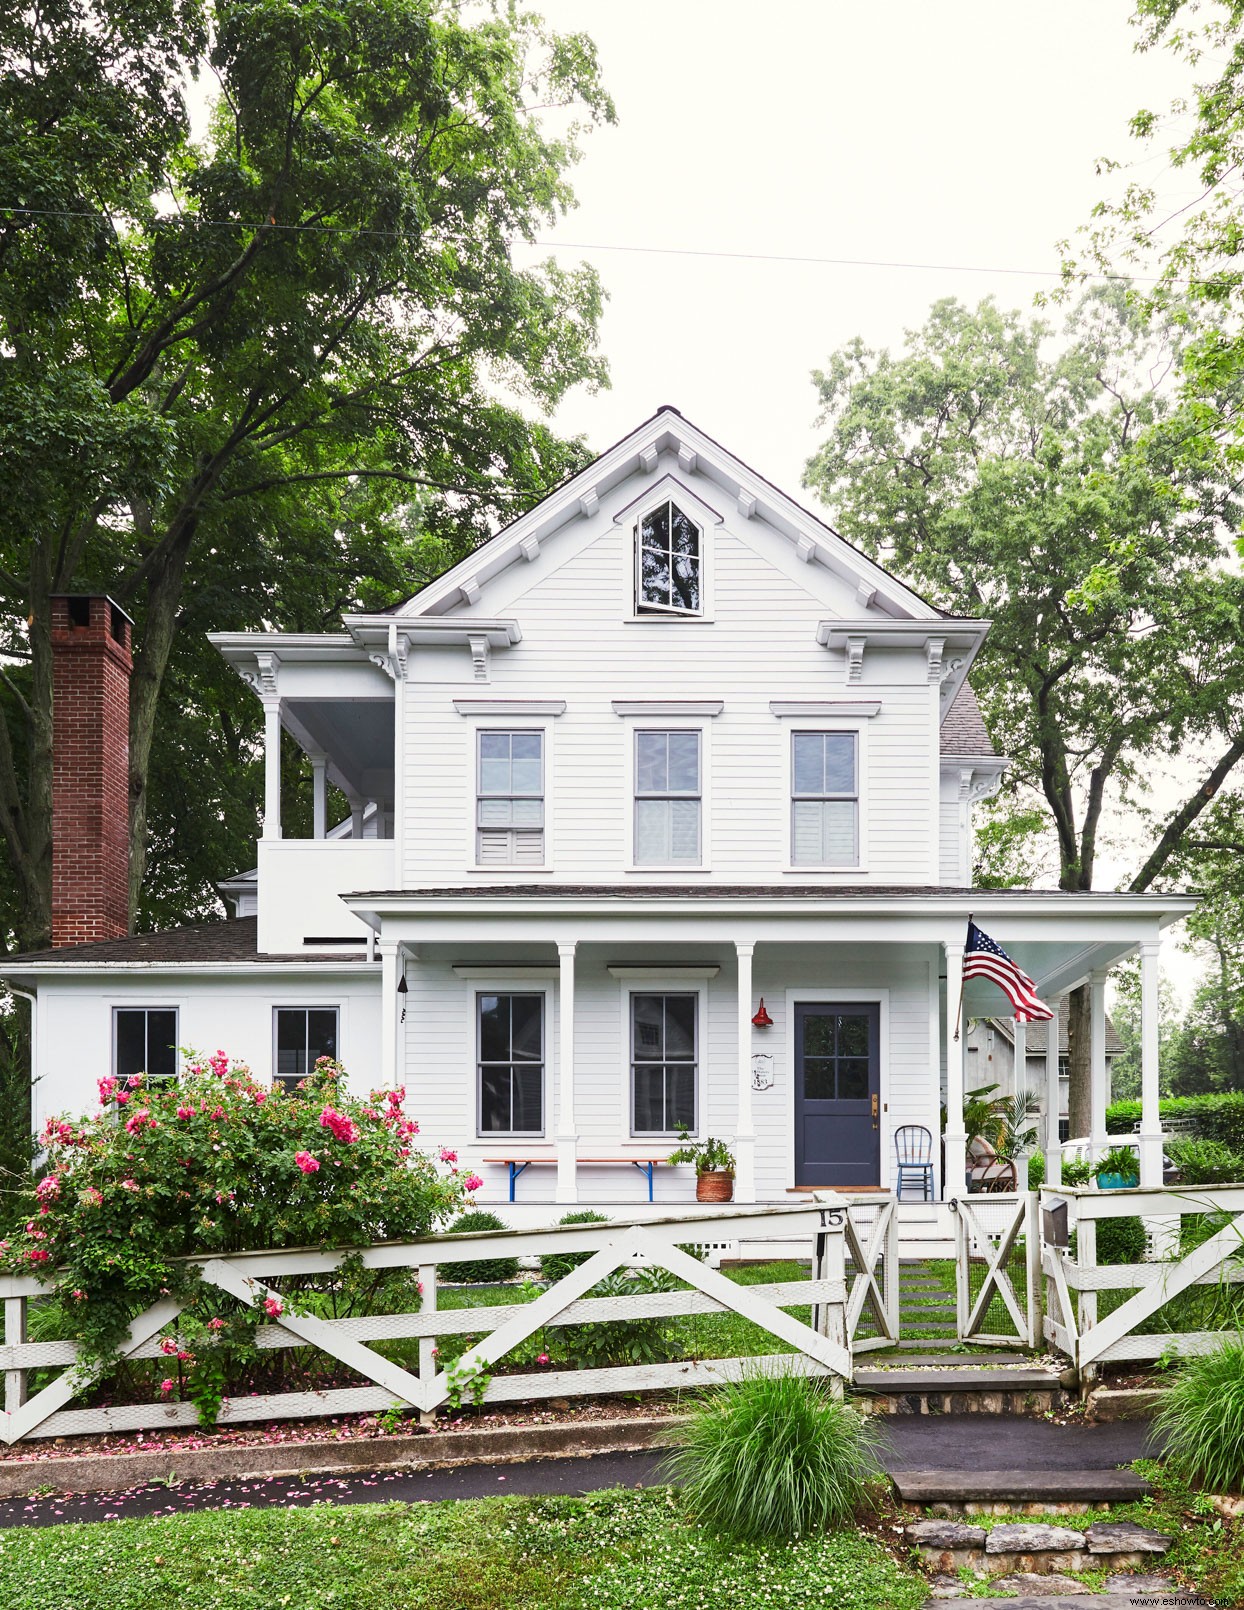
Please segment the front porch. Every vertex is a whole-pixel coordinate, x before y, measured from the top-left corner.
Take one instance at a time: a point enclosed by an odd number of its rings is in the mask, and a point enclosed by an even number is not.
[[[695,1211],[694,1172],[666,1162],[684,1126],[694,1139],[723,1138],[736,1156],[734,1203],[792,1205],[817,1192],[893,1189],[897,1131],[914,1124],[932,1136],[933,1200],[901,1203],[915,1239],[943,1245],[950,1233],[943,1204],[966,1193],[965,1091],[987,1081],[969,1069],[962,1026],[970,1018],[997,1014],[1005,997],[986,979],[959,988],[969,910],[1008,949],[1055,1012],[1082,981],[1092,989],[1093,1145],[1106,1140],[1105,989],[1110,966],[1140,951],[1144,1005],[1142,1180],[1160,1183],[1161,1147],[1157,1100],[1157,988],[1159,931],[1191,908],[1185,899],[1150,897],[811,888],[624,887],[595,890],[542,887],[349,896],[347,901],[375,931],[382,969],[382,1064],[407,1091],[427,1143],[452,1148],[485,1180],[478,1199],[517,1228],[546,1224],[576,1206],[616,1216]],[[1049,1034],[1040,1140],[1052,1182],[1058,1181],[1058,1035]]]

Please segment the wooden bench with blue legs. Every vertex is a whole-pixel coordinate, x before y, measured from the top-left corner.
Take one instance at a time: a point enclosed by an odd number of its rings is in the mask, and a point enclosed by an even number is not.
[[[630,1163],[646,1176],[649,1203],[654,1201],[653,1189],[655,1166],[668,1160],[664,1157],[639,1159],[626,1157],[577,1157],[577,1164],[595,1165],[621,1163]],[[518,1177],[533,1164],[556,1164],[556,1157],[544,1157],[508,1160],[504,1159],[489,1159],[506,1167],[509,1172],[509,1202],[515,1202],[515,1188]]]

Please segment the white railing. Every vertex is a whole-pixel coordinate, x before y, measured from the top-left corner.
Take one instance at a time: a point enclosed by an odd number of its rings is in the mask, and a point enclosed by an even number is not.
[[[985,1193],[952,1199],[956,1241],[956,1329],[959,1340],[984,1344],[1035,1347],[1038,1334],[1038,1276],[1039,1236],[1036,1192]],[[1022,1260],[1023,1275],[1017,1290],[1014,1266]],[[1003,1328],[986,1329],[991,1317]]]
[[[847,1337],[853,1354],[893,1346],[900,1338],[900,1283],[899,1222],[895,1197],[874,1195],[844,1199],[843,1215],[844,1247],[850,1280],[846,1312]],[[859,1330],[866,1316],[871,1321],[874,1335],[861,1337]]]
[[[1172,1352],[1188,1355],[1212,1350],[1221,1344],[1225,1330],[1170,1330],[1155,1318],[1166,1304],[1198,1288],[1244,1285],[1244,1185],[1206,1187],[1178,1186],[1108,1190],[1085,1187],[1049,1187],[1041,1189],[1042,1227],[1041,1265],[1046,1279],[1045,1338],[1090,1375],[1105,1361],[1153,1359]],[[1134,1264],[1098,1264],[1097,1227],[1106,1220],[1136,1217],[1145,1225],[1148,1245],[1165,1254]],[[1222,1225],[1198,1245],[1182,1253],[1180,1227],[1189,1215],[1220,1216]],[[1053,1241],[1051,1231],[1065,1203],[1067,1233],[1075,1232],[1075,1252]],[[1102,1294],[1132,1292],[1103,1313]]]
[[[364,1385],[247,1395],[223,1400],[218,1417],[221,1423],[382,1411],[405,1404],[427,1416],[473,1380],[481,1403],[699,1386],[731,1380],[775,1358],[802,1373],[831,1376],[838,1387],[852,1376],[843,1245],[848,1235],[846,1212],[810,1206],[747,1210],[653,1221],[451,1236],[370,1246],[358,1254],[365,1269],[416,1269],[423,1288],[420,1311],[331,1320],[295,1312],[289,1297],[279,1318],[256,1332],[260,1349],[312,1348],[362,1376]],[[196,1408],[188,1401],[70,1406],[93,1390],[93,1379],[77,1368],[78,1349],[71,1340],[27,1341],[27,1305],[45,1289],[29,1277],[0,1278],[6,1324],[0,1362],[5,1377],[5,1409],[0,1428],[2,1441],[194,1425]],[[579,1325],[727,1312],[753,1322],[796,1352],[571,1370],[555,1369],[488,1375],[489,1369],[547,1325]],[[487,1258],[525,1258],[548,1254],[587,1253],[588,1259],[530,1301],[507,1305],[438,1309],[438,1271]],[[813,1259],[812,1278],[757,1285],[738,1284],[680,1248],[695,1244],[699,1227],[710,1240],[806,1237]],[[278,1293],[265,1283],[286,1276],[333,1276],[348,1252],[304,1250],[241,1253],[197,1260],[204,1282],[253,1307]],[[125,1361],[160,1359],[159,1335],[175,1325],[181,1305],[165,1299],[135,1318],[119,1352]],[[681,1289],[592,1298],[591,1289],[616,1270],[663,1268],[686,1285]],[[447,1371],[437,1362],[437,1337],[484,1334]],[[418,1340],[418,1370],[386,1358],[368,1343],[402,1339]],[[26,1389],[31,1370],[62,1372],[31,1396]],[[875,1299],[875,1277],[861,1272],[865,1287],[858,1304]],[[784,1309],[809,1304],[813,1323],[807,1325]]]

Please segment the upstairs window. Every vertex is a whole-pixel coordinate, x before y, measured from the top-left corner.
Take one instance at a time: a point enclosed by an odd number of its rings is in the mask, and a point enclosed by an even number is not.
[[[477,833],[477,865],[542,865],[545,859],[543,734],[539,732],[509,732],[485,731],[478,734]]]
[[[178,1013],[176,1008],[114,1008],[113,1073],[119,1080],[144,1073],[150,1082],[177,1078]]]
[[[279,1007],[274,1009],[275,1071],[274,1082],[291,1089],[313,1072],[319,1057],[338,1058],[339,1030],[339,1016],[337,1007]]]
[[[636,589],[635,606],[637,614],[699,615],[703,608],[703,558],[701,529],[671,501],[665,501],[641,518],[636,528]]]
[[[801,865],[853,867],[858,865],[858,777],[856,736],[852,732],[792,733],[792,864]]]
[[[636,732],[634,858],[636,864],[671,866],[682,864],[697,865],[701,862],[701,793],[700,732],[699,731],[642,731]]]

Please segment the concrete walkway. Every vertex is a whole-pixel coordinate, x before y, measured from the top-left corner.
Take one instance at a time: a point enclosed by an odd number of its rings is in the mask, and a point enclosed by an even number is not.
[[[661,1454],[647,1451],[580,1458],[543,1459],[524,1464],[477,1465],[418,1472],[388,1472],[341,1477],[220,1482],[172,1487],[151,1486],[125,1493],[20,1498],[0,1501],[0,1527],[46,1525],[223,1508],[303,1507],[316,1503],[416,1502],[469,1499],[504,1494],[581,1494],[616,1487],[643,1487],[661,1483]],[[1006,1416],[964,1415],[893,1418],[884,1422],[890,1443],[881,1460],[888,1470],[1012,1468],[1020,1470],[1105,1469],[1128,1463],[1147,1451],[1148,1426],[1140,1421],[1093,1425],[1063,1425]],[[32,1483],[47,1478],[47,1466],[31,1472]]]

